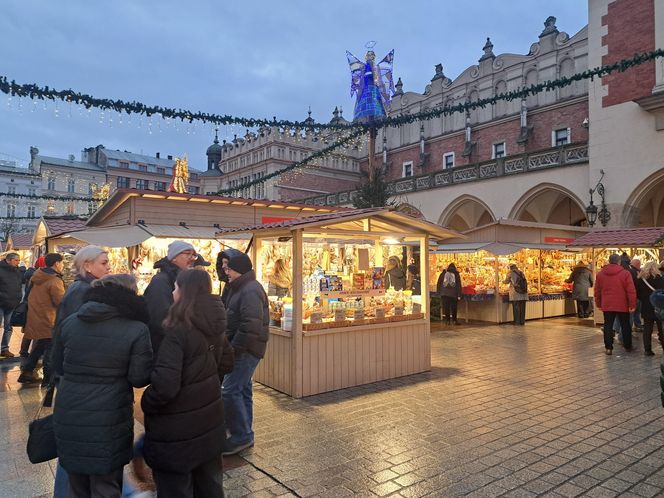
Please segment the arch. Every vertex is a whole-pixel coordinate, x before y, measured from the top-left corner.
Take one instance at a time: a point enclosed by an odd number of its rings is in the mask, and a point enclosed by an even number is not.
[[[466,194],[460,196],[447,205],[441,214],[438,220],[438,224],[452,229],[458,231],[463,231],[490,223],[496,220],[495,216],[489,206],[485,202],[474,196]]]
[[[574,72],[575,63],[573,59],[568,56],[560,61],[559,68],[559,78],[573,76]],[[560,99],[572,97],[575,93],[575,82],[569,85],[559,89],[559,97]]]
[[[494,116],[495,118],[504,116],[507,112],[507,101],[503,100],[499,100],[493,105],[494,111]],[[507,85],[504,80],[500,80],[495,84],[494,91],[494,95],[498,95],[507,92]]]
[[[638,184],[630,195],[624,205],[622,218],[624,226],[639,226],[643,227],[664,225],[664,168],[661,168]]]
[[[544,183],[534,187],[522,195],[512,209],[509,215],[510,219],[533,222],[577,226],[586,225],[585,207],[581,199],[571,191],[559,185]]]
[[[537,69],[534,67],[528,70],[525,74],[524,81],[526,87],[537,84],[539,78]],[[528,108],[536,107],[538,103],[538,94],[534,94],[526,97],[526,103]]]

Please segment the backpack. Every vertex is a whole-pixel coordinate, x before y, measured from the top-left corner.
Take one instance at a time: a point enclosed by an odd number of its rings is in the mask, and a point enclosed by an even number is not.
[[[528,292],[528,288],[527,281],[524,274],[520,271],[516,271],[516,280],[513,285],[514,291],[520,294],[525,294]]]
[[[655,290],[650,296],[650,301],[653,307],[654,313],[656,317],[660,320],[664,320],[664,308],[656,305],[664,305],[664,290]]]
[[[452,288],[456,286],[456,278],[454,273],[447,270],[443,278],[443,287],[445,287]]]

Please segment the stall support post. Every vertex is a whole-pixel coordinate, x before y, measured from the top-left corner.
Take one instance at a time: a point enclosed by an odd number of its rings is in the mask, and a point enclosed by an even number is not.
[[[498,255],[495,255],[494,260],[495,276],[494,305],[496,316],[496,323],[499,324],[501,323],[502,307],[502,298],[500,294],[500,279],[499,266]]]
[[[422,310],[428,323],[430,319],[429,300],[430,293],[429,280],[430,263],[429,258],[429,236],[425,235],[420,241],[420,290]]]
[[[293,231],[292,246],[293,261],[292,263],[293,273],[293,313],[291,333],[292,363],[291,379],[292,383],[292,396],[300,399],[303,395],[303,329],[302,325],[303,309],[303,234],[302,230],[297,230]]]

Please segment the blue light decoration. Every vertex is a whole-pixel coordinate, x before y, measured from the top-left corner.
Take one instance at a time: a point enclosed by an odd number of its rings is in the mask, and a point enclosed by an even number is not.
[[[392,73],[394,53],[394,48],[379,63],[375,63],[376,57],[373,48],[376,42],[372,41],[365,45],[368,50],[365,56],[365,63],[358,59],[347,50],[346,54],[351,73],[351,86],[350,93],[351,97],[357,94],[353,122],[355,123],[372,124],[387,117],[386,109],[388,109],[395,91]]]

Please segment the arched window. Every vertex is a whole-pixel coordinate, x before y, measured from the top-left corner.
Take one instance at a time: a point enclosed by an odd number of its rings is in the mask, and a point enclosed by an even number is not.
[[[534,85],[538,83],[538,74],[536,69],[532,69],[526,73],[525,82],[525,86],[528,87]],[[538,94],[536,94],[527,96],[526,103],[528,108],[536,107],[538,104]]]
[[[559,73],[559,77],[571,77],[574,73],[574,61],[569,58],[563,60],[560,64]],[[567,86],[563,87],[559,89],[559,98],[562,99],[572,97],[575,93],[575,88],[576,82]]]

